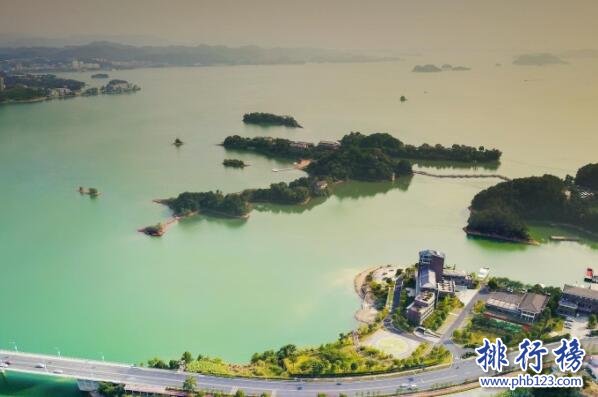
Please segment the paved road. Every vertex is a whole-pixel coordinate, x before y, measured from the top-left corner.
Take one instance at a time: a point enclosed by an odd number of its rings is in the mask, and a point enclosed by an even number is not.
[[[138,367],[123,364],[17,352],[0,350],[0,361],[11,361],[5,370],[10,371],[107,382],[162,387],[181,387],[186,377],[191,375],[195,377],[200,388],[206,390],[217,390],[230,393],[240,389],[250,394],[268,393],[272,396],[293,397],[314,396],[318,393],[325,393],[331,396],[343,393],[349,396],[362,396],[368,393],[393,394],[400,390],[402,385],[416,385],[420,389],[428,389],[439,384],[458,384],[468,380],[474,380],[483,374],[473,360],[462,360],[447,368],[432,370],[411,375],[390,375],[384,376],[305,380],[296,381],[235,378],[228,378]],[[598,341],[598,337],[584,339],[584,342]],[[546,345],[553,348],[558,344]],[[510,359],[512,363],[514,356],[513,352]],[[38,368],[41,363],[44,367]]]

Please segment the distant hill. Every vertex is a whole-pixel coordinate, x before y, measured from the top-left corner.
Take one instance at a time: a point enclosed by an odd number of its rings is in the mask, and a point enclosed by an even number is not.
[[[524,54],[517,56],[513,62],[513,64],[523,66],[540,66],[547,65],[564,64],[568,64],[563,60],[554,54],[546,53],[535,53],[533,54]]]
[[[399,58],[391,58],[361,55],[332,50],[309,48],[265,48],[254,46],[231,47],[203,45],[193,46],[136,46],[126,45],[110,42],[102,41],[82,45],[59,47],[12,47],[0,48],[0,60],[28,60],[41,59],[55,62],[62,61],[69,61],[75,59],[89,61],[101,60],[110,62],[143,64],[153,66],[186,66],[209,65],[290,64],[312,62],[361,62],[395,60]]]

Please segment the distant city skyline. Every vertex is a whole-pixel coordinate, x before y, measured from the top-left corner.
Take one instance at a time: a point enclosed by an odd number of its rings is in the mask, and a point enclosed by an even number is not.
[[[40,45],[57,45],[61,40],[70,45],[101,38],[138,45],[160,45],[175,44],[194,45],[202,43],[232,46],[255,45],[270,47],[312,47],[338,49],[389,50],[417,51],[430,49],[447,50],[477,50],[490,49],[543,51],[585,48],[595,48],[598,29],[594,19],[598,12],[598,1],[582,0],[572,3],[559,0],[544,0],[488,2],[469,0],[442,1],[434,0],[415,2],[394,0],[366,2],[353,0],[293,1],[257,0],[253,1],[211,0],[179,0],[167,2],[156,0],[100,1],[57,0],[44,2],[29,0],[0,0],[0,40],[19,42],[22,37],[35,38]]]

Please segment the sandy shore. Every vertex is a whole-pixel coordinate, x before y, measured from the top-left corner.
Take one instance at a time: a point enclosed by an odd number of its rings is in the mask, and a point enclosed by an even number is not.
[[[384,267],[383,265],[379,265],[368,268],[357,274],[354,279],[354,290],[361,299],[361,308],[357,310],[354,317],[358,321],[366,324],[370,324],[375,322],[376,315],[378,314],[378,310],[375,309],[373,305],[373,298],[367,293],[366,289],[367,283],[366,279],[369,274],[378,269]]]

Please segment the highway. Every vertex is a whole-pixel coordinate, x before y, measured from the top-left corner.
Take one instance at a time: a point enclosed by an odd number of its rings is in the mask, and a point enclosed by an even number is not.
[[[124,364],[18,352],[14,351],[0,350],[0,362],[10,362],[5,368],[0,368],[7,371],[71,378],[81,380],[101,381],[161,388],[180,388],[187,376],[193,376],[197,379],[198,389],[220,391],[231,394],[240,389],[247,394],[255,395],[267,392],[270,396],[293,397],[314,396],[318,393],[325,393],[330,396],[342,393],[351,396],[363,396],[368,393],[385,395],[405,391],[411,386],[420,390],[433,388],[440,384],[459,384],[469,380],[475,380],[483,374],[473,359],[461,360],[448,367],[405,375],[395,374],[346,378],[286,380],[277,380],[222,377],[140,367]],[[598,337],[584,339],[584,342],[598,342]],[[516,352],[512,352],[508,360],[512,363]],[[546,347],[553,348],[559,344],[551,344]]]

